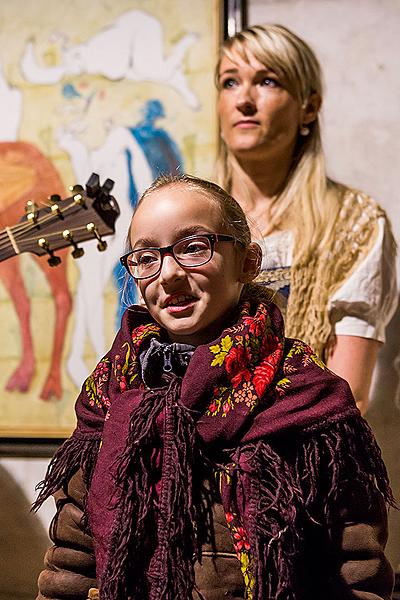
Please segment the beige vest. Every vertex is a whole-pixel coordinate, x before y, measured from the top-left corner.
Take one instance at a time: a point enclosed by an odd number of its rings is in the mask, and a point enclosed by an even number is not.
[[[343,187],[343,196],[334,227],[334,233],[330,247],[325,248],[306,262],[300,262],[292,265],[290,277],[291,283],[289,299],[285,319],[285,332],[287,337],[300,338],[310,345],[321,358],[326,358],[325,351],[334,329],[334,324],[328,310],[328,302],[337,289],[341,287],[361,261],[365,258],[376,239],[378,231],[378,218],[386,215],[374,200],[362,192]]]

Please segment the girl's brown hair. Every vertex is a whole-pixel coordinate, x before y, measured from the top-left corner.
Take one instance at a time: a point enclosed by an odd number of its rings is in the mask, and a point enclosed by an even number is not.
[[[251,235],[248,223],[245,215],[239,203],[226,191],[218,185],[209,181],[187,174],[171,174],[161,176],[155,180],[151,186],[145,190],[138,202],[137,207],[150,195],[154,192],[167,187],[178,186],[182,186],[190,190],[194,190],[204,195],[214,201],[217,205],[220,212],[222,222],[221,224],[225,232],[233,236],[237,242],[245,247],[249,245],[251,241]]]

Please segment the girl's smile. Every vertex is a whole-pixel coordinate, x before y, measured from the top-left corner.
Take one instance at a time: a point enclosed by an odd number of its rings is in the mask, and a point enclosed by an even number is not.
[[[167,310],[172,313],[178,313],[185,310],[189,309],[193,306],[196,301],[196,299],[192,296],[185,295],[181,294],[177,294],[172,296],[167,297],[166,301],[165,301],[164,305]]]

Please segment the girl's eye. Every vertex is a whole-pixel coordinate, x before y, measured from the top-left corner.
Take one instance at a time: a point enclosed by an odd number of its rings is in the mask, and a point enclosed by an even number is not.
[[[210,245],[207,238],[200,237],[195,239],[187,240],[183,240],[176,245],[174,249],[174,254],[183,259],[189,256],[196,256],[203,255],[209,251]]]
[[[158,258],[157,254],[150,252],[146,252],[141,254],[136,255],[135,259],[132,261],[134,266],[146,267],[151,265],[158,260]]]
[[[182,254],[196,254],[205,252],[208,248],[208,244],[207,243],[202,241],[197,240],[195,241],[189,242],[179,249],[179,253]]]

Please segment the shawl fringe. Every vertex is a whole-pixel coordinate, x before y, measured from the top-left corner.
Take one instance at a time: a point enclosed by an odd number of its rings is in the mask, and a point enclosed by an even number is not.
[[[257,599],[290,600],[295,598],[292,589],[294,566],[294,561],[299,545],[299,533],[297,521],[297,517],[301,503],[301,494],[293,474],[286,463],[269,444],[264,441],[260,441],[255,445],[251,459],[253,474],[251,488],[250,508],[252,512],[249,532],[253,547],[254,588],[252,598]]]
[[[253,479],[251,490],[251,513],[250,532],[254,551],[253,576],[254,586],[251,592],[253,600],[295,600],[298,595],[296,577],[296,561],[301,552],[303,537],[304,514],[318,526],[330,526],[340,510],[340,494],[346,484],[356,482],[363,489],[363,498],[370,506],[381,493],[388,506],[397,507],[395,501],[381,453],[370,428],[364,419],[357,416],[330,426],[329,430],[315,432],[312,436],[297,438],[294,462],[282,458],[282,452],[277,453],[273,447],[264,441],[242,449],[250,457]],[[290,461],[295,467],[289,468]]]
[[[95,466],[100,445],[100,434],[92,434],[89,438],[75,431],[74,434],[60,446],[49,463],[44,479],[36,485],[36,491],[40,491],[30,510],[35,512],[40,508],[44,501],[57,491],[66,487],[71,477],[81,468],[86,489],[89,488],[92,475]],[[86,510],[84,516],[86,523]]]
[[[194,559],[201,556],[201,547],[205,537],[212,536],[211,517],[211,496],[202,486],[202,476],[193,476],[194,469],[204,463],[199,447],[199,442],[194,420],[189,410],[178,403],[181,379],[173,377],[168,388],[146,391],[141,402],[131,417],[130,429],[124,450],[116,465],[116,488],[118,492],[118,509],[102,579],[100,583],[102,600],[116,600],[123,598],[130,600],[142,600],[146,597],[150,600],[191,600],[194,586]],[[157,444],[157,433],[156,418],[165,409],[165,425],[163,449],[163,483],[158,501],[156,539],[150,540],[149,536],[155,516],[150,507],[157,502],[154,491],[152,452]],[[149,555],[149,544],[153,544],[155,550],[149,564],[146,559]]]
[[[398,508],[390,485],[388,473],[382,457],[380,449],[369,425],[363,418],[358,415],[331,425],[328,431],[321,430],[317,435],[310,436],[300,449],[296,459],[296,471],[299,475],[301,488],[305,491],[305,504],[307,508],[315,505],[318,497],[326,497],[321,512],[329,524],[332,520],[330,507],[338,500],[341,489],[341,485],[350,481],[357,481],[364,484],[368,498],[372,502],[372,496],[379,490],[388,506]]]

